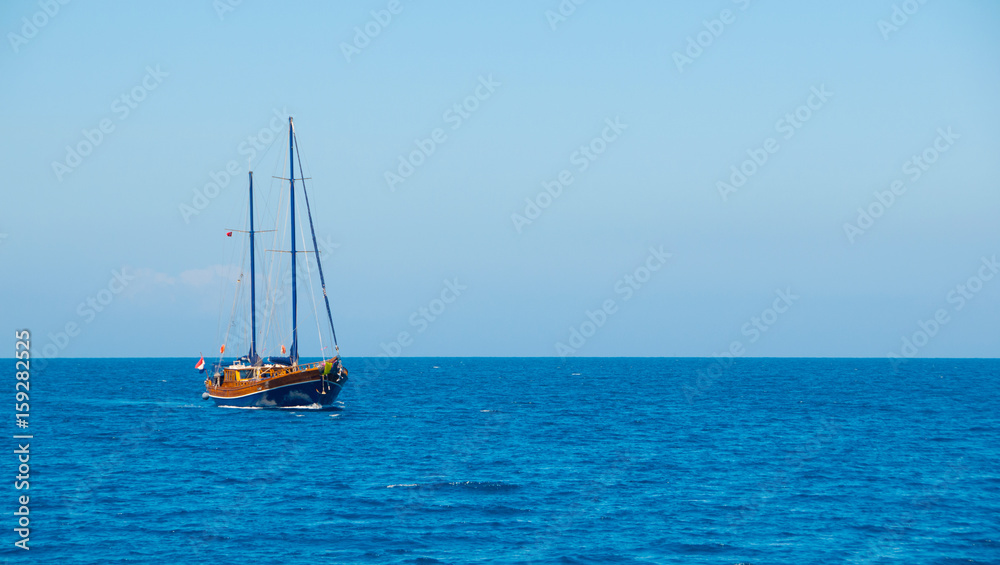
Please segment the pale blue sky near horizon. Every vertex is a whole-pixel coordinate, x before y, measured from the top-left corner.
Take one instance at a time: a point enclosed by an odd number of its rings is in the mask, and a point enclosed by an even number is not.
[[[24,42],[13,39],[47,2],[8,2],[0,6],[3,186],[0,210],[0,328],[32,330],[37,350],[55,341],[60,357],[196,356],[218,350],[220,312],[231,307],[229,266],[237,242],[224,236],[244,210],[247,160],[239,146],[281,113],[294,115],[319,237],[336,245],[323,256],[341,348],[346,356],[378,355],[405,330],[414,337],[403,356],[550,356],[609,299],[615,311],[574,353],[580,356],[711,356],[739,341],[748,356],[885,357],[943,309],[948,319],[913,353],[919,357],[996,357],[1000,351],[1000,282],[982,262],[1000,254],[1000,109],[1000,4],[979,1],[713,2],[585,2],[552,29],[545,12],[559,10],[560,1],[481,3],[399,1],[402,10],[348,62],[342,50],[390,1],[269,3],[245,0],[220,16],[212,0],[156,4],[69,2]],[[438,127],[448,138],[393,192],[384,176]],[[575,179],[532,223],[517,228],[511,218],[566,168]],[[740,189],[724,200],[716,187],[771,137],[779,146]],[[115,126],[89,156],[59,180],[52,167],[105,118]],[[906,190],[853,242],[843,229],[899,178]],[[240,172],[203,211],[185,218],[180,209],[233,160]],[[582,172],[570,157],[616,119],[628,127]],[[735,17],[681,72],[674,58],[725,9]],[[468,287],[423,332],[410,318],[442,293],[447,278]],[[491,77],[499,85],[456,130],[444,113]],[[652,245],[672,256],[626,299],[615,284],[644,265]],[[92,320],[78,307],[108,287],[114,270],[135,276]],[[939,130],[955,134],[937,160],[914,181],[902,168],[938,140]],[[787,140],[778,121],[809,101],[813,89],[832,93]],[[149,67],[161,71],[145,98],[124,117],[114,99],[142,84]],[[753,338],[753,322],[774,305],[777,289],[799,297]],[[902,5],[919,7],[886,39],[878,25]],[[971,281],[979,290],[959,304],[952,292]],[[261,180],[274,174],[273,160],[253,164]],[[57,335],[70,322],[80,333],[64,341]]]

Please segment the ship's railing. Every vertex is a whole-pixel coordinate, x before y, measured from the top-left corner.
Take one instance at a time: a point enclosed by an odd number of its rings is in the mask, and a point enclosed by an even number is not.
[[[305,364],[301,364],[294,366],[275,366],[259,368],[249,367],[245,369],[234,369],[224,368],[226,382],[238,382],[253,383],[262,380],[286,375],[292,373],[324,368],[327,362],[334,363],[339,357],[335,357],[321,361]],[[253,376],[246,378],[242,378],[243,371],[252,370]]]

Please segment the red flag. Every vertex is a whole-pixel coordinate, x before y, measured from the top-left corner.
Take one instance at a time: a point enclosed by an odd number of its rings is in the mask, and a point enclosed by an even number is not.
[[[286,349],[284,345],[281,345],[281,353],[284,354],[286,353]]]
[[[204,370],[204,366],[205,366],[203,355],[196,364],[195,369],[201,372],[205,371]]]
[[[225,350],[225,344],[222,344],[220,348],[220,354],[223,354]]]
[[[232,233],[234,232],[231,231],[226,233],[227,237],[232,237]]]

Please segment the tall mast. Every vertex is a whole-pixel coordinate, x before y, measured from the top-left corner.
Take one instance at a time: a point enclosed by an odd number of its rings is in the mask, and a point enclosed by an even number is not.
[[[257,356],[255,346],[256,324],[255,278],[255,245],[254,241],[253,178],[252,171],[249,171],[249,191],[250,239],[251,301],[251,315],[250,360],[251,364],[256,364]]]
[[[292,285],[292,315],[293,337],[290,352],[290,360],[293,365],[297,365],[298,356],[297,351],[297,299],[296,270],[295,211],[294,170],[294,152],[293,137],[294,133],[292,117],[290,115],[289,120],[289,135],[290,195],[291,237],[291,263]]]

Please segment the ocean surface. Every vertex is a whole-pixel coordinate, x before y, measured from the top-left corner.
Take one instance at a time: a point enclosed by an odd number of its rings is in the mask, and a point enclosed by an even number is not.
[[[8,439],[3,558],[10,563],[212,563],[618,563],[799,565],[844,563],[965,565],[1000,562],[1000,360],[919,360],[894,367],[885,360],[741,359],[730,364],[708,359],[576,359],[400,358],[389,360],[345,359],[351,378],[333,411],[223,409],[201,399],[203,377],[193,370],[195,359],[64,359],[32,367],[30,429],[10,431],[30,434],[30,491],[14,490],[16,440]],[[15,500],[30,493],[30,551],[14,549]]]

